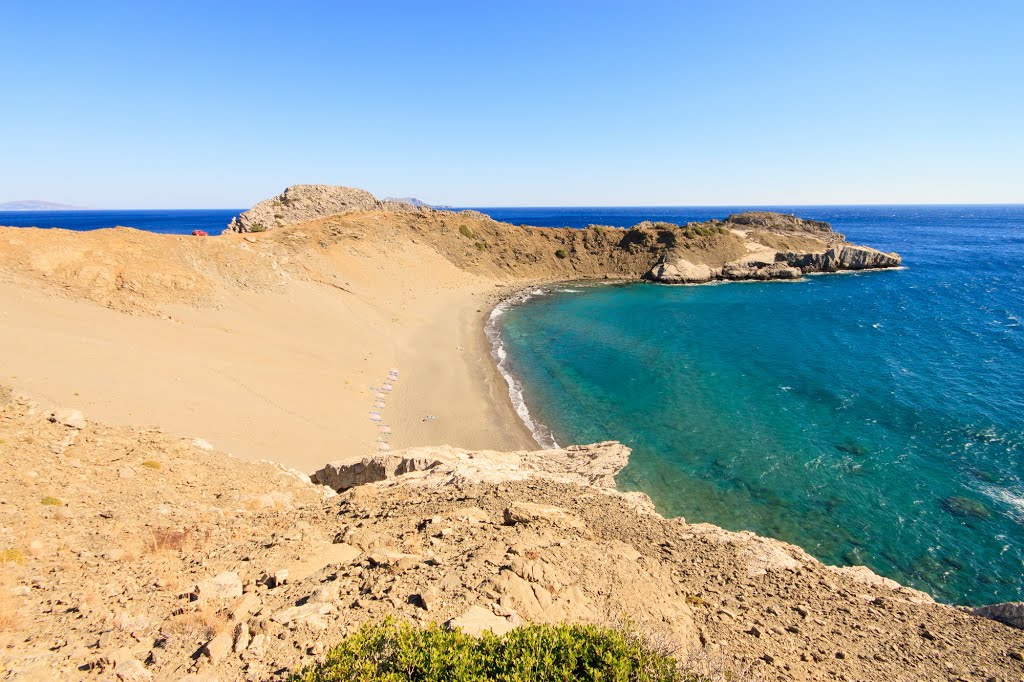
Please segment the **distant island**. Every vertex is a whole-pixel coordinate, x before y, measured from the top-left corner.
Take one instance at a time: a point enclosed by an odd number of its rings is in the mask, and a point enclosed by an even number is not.
[[[0,211],[29,211],[48,210],[52,211],[57,210],[81,210],[82,207],[71,205],[45,201],[37,200],[19,200],[0,203]]]
[[[441,210],[448,210],[453,208],[452,206],[435,204],[429,204],[415,197],[386,197],[381,201],[389,202],[405,203],[417,208],[431,208]]]

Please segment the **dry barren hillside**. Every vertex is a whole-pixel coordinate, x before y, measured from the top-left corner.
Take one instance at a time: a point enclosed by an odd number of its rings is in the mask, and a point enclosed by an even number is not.
[[[339,495],[275,464],[246,462],[226,456],[201,439],[181,439],[154,428],[111,427],[89,421],[73,410],[47,411],[4,390],[0,395],[0,669],[10,679],[274,680],[323,654],[327,647],[361,623],[391,615],[414,622],[451,622],[473,632],[504,629],[525,621],[613,622],[627,618],[697,666],[747,679],[879,680],[1018,679],[1024,672],[1024,636],[1017,630],[958,611],[860,569],[830,569],[789,544],[655,516],[645,498],[607,488],[629,451],[614,442],[557,451],[502,453],[424,447],[324,468],[323,480],[348,488]]]

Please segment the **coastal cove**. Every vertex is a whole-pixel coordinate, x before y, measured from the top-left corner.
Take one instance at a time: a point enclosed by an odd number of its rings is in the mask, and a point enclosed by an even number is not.
[[[805,279],[799,282],[670,287],[646,285],[549,287],[497,317],[506,360],[543,444],[616,439],[634,448],[629,465],[618,477],[619,488],[649,493],[663,515],[752,531],[797,544],[827,563],[868,566],[881,574],[926,591],[946,602],[976,604],[1021,599],[1024,488],[1021,484],[1024,399],[1019,378],[1024,372],[1022,248],[1024,241],[1024,208],[1015,207],[831,207],[799,214],[827,220],[854,241],[903,254],[906,269]],[[582,209],[516,214],[509,208],[501,219],[569,224],[614,219],[615,212],[585,216]],[[692,217],[676,213],[655,217],[680,221]]]
[[[75,670],[146,669],[158,680],[183,669],[211,670],[224,680],[278,679],[318,658],[315,641],[336,641],[361,623],[387,617],[508,629],[520,623],[635,621],[694,663],[713,655],[717,671],[756,671],[756,679],[851,679],[886,682],[910,668],[933,680],[951,671],[976,679],[1024,671],[1016,604],[960,610],[859,566],[827,566],[794,543],[701,522],[701,511],[682,510],[687,519],[659,516],[647,489],[667,515],[681,490],[671,465],[649,470],[652,438],[681,415],[658,413],[681,398],[706,409],[707,433],[734,438],[741,423],[758,424],[778,401],[774,393],[734,418],[713,390],[736,383],[710,371],[715,351],[732,348],[724,373],[752,354],[739,334],[722,339],[708,319],[734,318],[729,305],[695,305],[703,297],[728,295],[764,311],[744,332],[764,335],[796,313],[828,330],[834,295],[800,307],[798,293],[941,271],[889,254],[847,240],[808,210],[809,221],[775,212],[715,213],[705,222],[642,221],[632,227],[549,228],[499,222],[478,211],[440,211],[384,200],[354,188],[298,184],[246,211],[220,236],[200,237],[120,228],[85,231],[0,227],[0,295],[6,334],[0,336],[0,443],[8,469],[0,496],[24,515],[11,518],[0,541],[18,600],[8,604],[9,635],[34,647],[13,665],[69,678]],[[565,417],[630,442],[563,443],[564,423],[548,420],[564,448],[538,450],[491,355],[488,321],[543,323],[545,306],[590,302],[590,311],[554,315],[565,330],[543,341],[536,359],[554,358],[551,375],[538,381],[512,349],[534,415],[549,420],[536,398],[575,361],[589,356],[634,382],[597,411],[587,411],[601,384],[576,369]],[[63,579],[28,588],[36,575],[86,576],[105,595],[126,595],[116,607],[153,623],[141,643],[127,627],[110,630],[110,606],[55,612],[52,603],[77,603],[81,582]],[[757,502],[770,488],[745,484],[734,459],[712,472],[748,530],[759,522]],[[242,602],[221,612],[229,628],[203,626],[213,591],[223,587]],[[792,453],[762,440],[748,461],[783,466]],[[719,286],[657,286],[638,282],[683,277],[731,280]],[[860,532],[840,507],[808,520]],[[838,441],[824,426],[820,438],[869,461],[868,443]],[[523,291],[555,291],[508,310],[502,302]],[[848,298],[855,310],[887,299],[865,289]],[[712,514],[720,502],[694,486],[690,498]],[[50,644],[58,637],[100,647],[55,651]],[[643,434],[616,422],[634,404]],[[826,402],[794,379],[792,399]],[[948,509],[977,514],[970,502],[949,500]],[[858,272],[840,277],[802,277],[838,269]],[[631,339],[641,320],[652,339]],[[828,366],[837,386],[853,380]],[[508,324],[502,341],[519,341]],[[580,358],[556,357],[574,346]],[[666,439],[663,454],[682,451]],[[996,298],[963,289],[977,301]],[[765,525],[778,538],[788,529]]]

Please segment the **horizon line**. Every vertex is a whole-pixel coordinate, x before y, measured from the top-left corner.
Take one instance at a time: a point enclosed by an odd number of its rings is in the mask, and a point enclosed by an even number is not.
[[[441,210],[516,209],[619,209],[625,208],[652,209],[683,208],[799,208],[852,207],[897,207],[920,206],[926,207],[945,206],[1024,206],[1024,201],[1012,202],[910,202],[888,203],[748,203],[710,204],[565,204],[480,205],[426,204],[426,207]],[[2,213],[83,212],[88,211],[181,211],[214,210],[223,211],[236,210],[245,211],[250,209],[246,208],[215,206],[171,207],[138,207],[106,208],[84,207],[32,209],[0,209]]]

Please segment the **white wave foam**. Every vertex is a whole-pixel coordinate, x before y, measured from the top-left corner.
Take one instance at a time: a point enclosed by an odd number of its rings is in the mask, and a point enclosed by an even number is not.
[[[980,488],[983,493],[991,499],[1003,503],[1011,508],[1010,516],[1019,523],[1024,524],[1024,492],[1017,490],[1010,490],[995,486],[981,486]]]
[[[542,288],[530,291],[520,292],[502,301],[492,309],[485,327],[485,334],[492,346],[492,356],[496,362],[498,370],[508,385],[509,397],[516,412],[539,445],[546,449],[559,448],[551,431],[548,427],[533,419],[526,404],[521,383],[513,374],[509,366],[508,357],[499,330],[498,320],[510,308],[516,305],[520,305],[537,296],[548,295]]]

